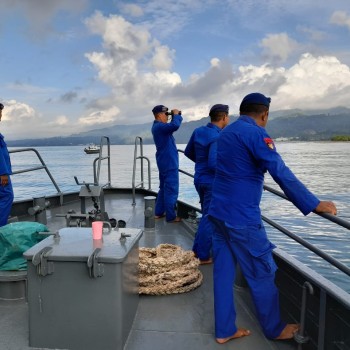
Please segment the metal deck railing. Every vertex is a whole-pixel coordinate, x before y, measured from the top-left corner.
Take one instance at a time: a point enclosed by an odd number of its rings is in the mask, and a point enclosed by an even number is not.
[[[282,226],[270,219],[263,215],[262,216],[262,220],[282,233],[305,247],[329,263],[350,277],[350,268],[333,257],[318,248]],[[338,225],[350,230],[350,222],[327,213],[318,213],[314,211],[314,213]],[[283,193],[269,186],[265,185],[263,189],[275,195],[288,201],[290,201],[287,196]],[[187,176],[194,177],[193,175],[179,168],[179,171]],[[184,153],[184,150],[178,150],[178,152]]]
[[[103,187],[111,188],[111,176],[110,145],[110,141],[108,136],[102,136],[100,143],[100,149],[99,156],[94,160],[93,165],[93,171],[94,181],[93,185],[99,185]],[[57,192],[60,197],[60,203],[62,206],[63,200],[63,193],[60,189],[57,183],[53,177],[46,164],[38,151],[34,148],[22,148],[20,149],[10,150],[9,152],[10,154],[17,153],[30,152],[34,152],[41,164],[41,166],[35,166],[19,170],[13,171],[12,175],[41,170],[45,170],[55,188],[56,188]],[[107,169],[108,179],[106,184],[102,185],[100,185],[100,178],[101,165],[104,160],[107,160]],[[107,145],[107,155],[103,156],[103,147]],[[86,183],[80,183],[75,175],[74,179],[78,185],[83,185]]]
[[[62,204],[63,200],[63,194],[53,177],[41,156],[37,150],[33,148],[20,148],[22,149],[10,150],[9,153],[11,154],[15,153],[30,152],[34,152],[41,164],[41,166],[37,166],[29,168],[19,170],[11,172],[13,176],[14,175],[28,172],[40,170],[44,169],[49,177],[52,183],[56,189],[60,197],[60,204]]]
[[[109,137],[105,136],[101,136],[99,156],[94,159],[93,164],[93,172],[94,182],[91,184],[92,183],[79,182],[77,176],[74,176],[75,181],[77,185],[90,185],[105,187],[110,188],[111,186],[111,165],[110,158],[111,160],[110,153],[110,141]],[[106,184],[102,185],[100,183],[100,173],[102,161],[104,161],[107,160],[107,168],[108,180]],[[103,157],[103,146],[106,145],[107,147],[107,155]],[[97,163],[97,167],[96,169],[96,165]]]
[[[147,160],[148,170],[148,189],[151,190],[151,179],[150,160],[146,157],[143,154],[143,142],[142,138],[138,136],[135,139],[134,154],[133,163],[132,186],[132,199],[133,197],[132,205],[135,206],[136,204],[136,198],[135,200],[136,192],[136,188],[140,188],[144,189],[145,187],[144,176],[144,167],[143,160]],[[137,160],[140,160],[140,176],[141,180],[140,183],[136,184],[136,174]],[[138,156],[138,151],[140,152],[140,156]]]
[[[105,136],[101,136],[100,147],[100,152],[98,157],[94,160],[93,164],[94,184],[99,186],[101,165],[102,161],[107,160],[107,168],[108,180],[106,184],[101,186],[103,187],[107,187],[107,188],[111,187],[111,167],[110,146],[110,141],[109,137]],[[107,147],[107,155],[103,157],[103,146],[106,145]],[[96,169],[96,165],[97,163],[97,167]]]

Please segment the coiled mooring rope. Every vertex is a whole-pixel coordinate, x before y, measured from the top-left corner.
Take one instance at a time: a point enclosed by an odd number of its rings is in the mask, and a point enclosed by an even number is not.
[[[196,288],[202,284],[203,276],[198,268],[199,264],[199,260],[194,255],[193,251],[185,251],[179,246],[171,244],[161,244],[154,248],[147,248],[143,247],[139,248],[139,294],[161,295],[168,294],[172,294],[188,292]]]

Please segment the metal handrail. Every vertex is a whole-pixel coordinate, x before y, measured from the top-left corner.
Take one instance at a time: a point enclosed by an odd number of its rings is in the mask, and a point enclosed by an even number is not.
[[[262,215],[262,220],[269,224],[271,226],[275,228],[279,231],[291,238],[295,241],[302,245],[331,264],[349,276],[350,276],[350,268],[337,260],[333,257],[324,252],[310,243],[293,233],[283,227],[272,220]]]
[[[108,180],[107,184],[106,184],[101,187],[106,187],[110,188],[111,186],[111,167],[110,146],[110,141],[109,137],[105,136],[101,137],[100,145],[100,149],[99,156],[94,160],[93,165],[94,185],[99,185],[100,171],[101,167],[101,163],[102,161],[107,159],[108,175]],[[106,140],[107,150],[107,156],[103,157],[102,158],[103,150],[104,140]],[[96,170],[96,163],[98,163],[97,168]]]
[[[60,203],[62,206],[63,200],[63,194],[46,165],[44,161],[37,150],[33,148],[20,148],[22,149],[10,150],[9,152],[10,154],[14,153],[18,153],[30,151],[33,151],[36,155],[40,162],[41,162],[42,166],[33,167],[25,169],[14,171],[13,170],[12,175],[14,175],[22,173],[44,169],[48,175],[52,183],[55,187],[60,197]]]
[[[133,200],[132,205],[135,206],[136,204],[136,188],[140,188],[144,189],[144,179],[143,166],[143,162],[144,158],[147,162],[148,166],[148,189],[151,190],[151,176],[150,161],[147,157],[143,156],[143,141],[141,137],[137,136],[135,139],[134,156],[133,166],[132,185],[132,194]],[[140,159],[141,165],[140,174],[141,178],[141,182],[139,184],[135,184],[136,176],[136,163],[137,159]],[[138,140],[139,142],[140,152],[140,156],[137,156],[138,146]]]
[[[334,258],[300,237],[286,229],[272,220],[262,215],[262,220],[269,224],[271,226],[275,228],[282,233],[286,235],[302,245],[320,257],[346,274],[346,275],[350,276],[350,268]],[[350,222],[327,213],[317,213],[316,211],[312,211],[316,214],[336,224],[345,228],[350,229]],[[263,185],[265,190],[286,200],[290,201],[287,196],[283,193],[269,186]],[[191,177],[195,177],[193,175],[179,168],[179,172],[180,172]],[[183,149],[177,151],[184,153]]]
[[[339,225],[339,226],[343,226],[345,228],[350,229],[350,222],[347,221],[343,219],[337,217],[331,214],[327,213],[319,213],[315,211],[312,212],[322,217]],[[264,189],[271,193],[276,195],[282,198],[291,202],[289,198],[283,193],[269,186],[265,185],[264,184]]]
[[[181,169],[179,169],[179,173],[180,172],[190,177],[194,178],[194,175],[185,171]],[[179,149],[178,150],[177,149],[178,153],[184,153],[184,151]]]

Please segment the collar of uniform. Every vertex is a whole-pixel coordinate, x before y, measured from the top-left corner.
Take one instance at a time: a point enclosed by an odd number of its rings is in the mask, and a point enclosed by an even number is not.
[[[207,127],[215,129],[218,131],[221,131],[221,129],[216,125],[210,122],[207,124]]]
[[[257,125],[256,121],[251,117],[246,115],[241,115],[239,118],[239,119],[254,125]]]

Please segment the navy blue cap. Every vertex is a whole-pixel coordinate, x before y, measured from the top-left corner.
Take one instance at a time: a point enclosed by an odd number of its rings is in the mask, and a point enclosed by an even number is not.
[[[224,104],[216,104],[211,107],[209,115],[213,112],[222,112],[229,113],[229,106]]]
[[[152,110],[153,114],[161,113],[163,112],[167,112],[168,110],[168,108],[163,105],[159,105],[155,106]]]
[[[269,97],[267,97],[260,93],[253,93],[246,95],[243,99],[241,103],[240,108],[244,105],[254,104],[261,105],[268,107],[270,106],[271,98]]]

